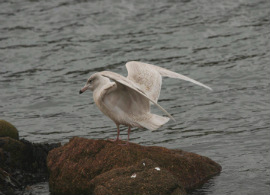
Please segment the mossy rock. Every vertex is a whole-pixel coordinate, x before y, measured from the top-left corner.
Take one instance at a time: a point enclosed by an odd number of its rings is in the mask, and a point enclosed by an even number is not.
[[[109,194],[119,195],[134,194],[146,195],[149,194],[182,194],[186,191],[192,190],[204,183],[211,177],[219,173],[222,169],[220,165],[207,157],[201,156],[194,153],[178,150],[155,146],[142,146],[138,144],[131,143],[127,146],[118,145],[126,143],[123,141],[113,143],[109,141],[88,139],[84,138],[74,137],[65,145],[54,149],[49,152],[47,159],[47,163],[50,175],[49,184],[51,193],[57,195],[68,194],[72,195],[83,194],[94,194],[98,195]],[[136,173],[136,180],[130,176]],[[153,168],[157,166],[160,170]],[[160,188],[160,192],[155,190]],[[139,165],[144,168],[140,169]],[[144,159],[148,159],[147,163]]]
[[[10,123],[4,120],[1,120],[0,118],[0,137],[8,137],[18,140],[19,138],[18,130],[17,130],[15,126],[14,126]]]
[[[48,171],[46,163],[47,153],[52,149],[60,146],[60,144],[32,143],[28,141],[23,139],[19,140],[14,139],[10,137],[0,137],[0,195],[6,194],[7,195],[18,195],[25,194],[23,190],[26,186],[31,185],[35,183],[42,182],[46,181],[48,177]]]
[[[13,169],[23,169],[26,167],[30,167],[30,165],[26,164],[28,156],[28,152],[25,144],[18,140],[8,137],[0,137],[0,149],[5,153],[9,155],[4,155],[1,159],[0,165],[7,164],[8,166],[9,167]]]

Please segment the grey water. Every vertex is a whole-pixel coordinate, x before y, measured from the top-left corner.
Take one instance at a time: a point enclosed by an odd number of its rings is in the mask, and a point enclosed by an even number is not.
[[[90,91],[81,95],[78,92],[92,73],[104,70],[113,71],[123,75],[127,74],[124,64],[128,61],[135,60],[154,64],[188,76],[213,88],[213,92],[184,81],[164,78],[159,103],[172,114],[176,122],[171,121],[155,132],[143,129],[132,128],[131,141],[139,144],[161,146],[181,149],[209,157],[223,166],[221,174],[211,179],[201,187],[189,194],[196,195],[209,195],[270,194],[270,136],[269,67],[270,51],[269,36],[270,2],[266,0],[214,0],[146,1],[104,0],[100,1],[72,0],[43,1],[33,0],[0,0],[0,118],[9,121],[17,127],[21,138],[34,142],[60,142],[65,143],[74,136],[97,139],[116,138],[116,125],[101,113],[95,105]],[[50,195],[47,182],[32,186],[34,194]],[[121,126],[121,139],[127,139],[127,129]],[[163,114],[153,107],[153,113]]]

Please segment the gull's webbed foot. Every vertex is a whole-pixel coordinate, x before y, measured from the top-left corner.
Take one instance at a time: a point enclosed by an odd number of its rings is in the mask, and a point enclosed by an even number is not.
[[[115,142],[121,141],[121,139],[117,138],[115,139],[107,139],[108,141]]]

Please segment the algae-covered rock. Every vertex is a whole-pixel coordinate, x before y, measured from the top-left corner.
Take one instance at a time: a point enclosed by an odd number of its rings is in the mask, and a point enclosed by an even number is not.
[[[2,156],[0,158],[1,158],[0,165],[3,166],[3,164],[4,164],[13,169],[18,168],[18,169],[22,169],[26,166],[28,166],[24,163],[27,162],[27,153],[25,145],[21,142],[12,138],[8,137],[0,137],[0,148],[3,152]]]
[[[182,195],[186,194],[185,190],[179,182],[177,178],[170,172],[164,168],[160,168],[158,164],[149,159],[143,159],[134,165],[126,167],[113,169],[97,176],[92,180],[92,184],[95,186],[94,193],[96,195],[106,195],[110,194],[117,195],[127,194],[138,195],[149,195],[153,194],[158,195],[164,195],[168,194],[173,195]]]
[[[50,176],[49,180],[50,190],[53,194],[89,194],[93,193],[101,195],[104,194],[127,194],[126,191],[129,190],[130,194],[156,194],[156,191],[153,191],[152,185],[156,186],[155,188],[163,189],[164,194],[180,194],[184,192],[180,189],[188,190],[193,189],[221,171],[221,166],[209,158],[192,153],[179,150],[171,150],[163,147],[143,146],[132,143],[128,146],[122,146],[112,142],[103,140],[92,140],[75,137],[68,143],[61,147],[54,149],[49,152],[47,160]],[[141,164],[143,159],[148,159],[153,165],[159,167],[162,172],[155,172],[152,168],[139,170],[138,163]],[[137,170],[139,181],[131,180],[132,172],[136,172]],[[162,183],[163,179],[169,182]]]
[[[17,130],[15,126],[14,126],[10,123],[4,120],[1,120],[0,118],[0,137],[10,137],[14,139],[18,139],[17,140],[19,139],[19,135]]]
[[[23,139],[21,140],[16,140],[9,137],[0,137],[0,150],[2,154],[1,156],[0,154],[0,167],[5,166],[10,168],[11,169],[18,169],[33,173],[40,173],[47,172],[46,158],[49,151],[54,148],[60,146],[60,144],[46,144],[32,143],[28,141]]]
[[[8,137],[0,137],[0,192],[7,194],[22,194],[23,189],[28,185],[39,182],[48,180],[48,171],[46,161],[47,155],[49,151],[53,148],[60,146],[60,144],[38,144],[32,143],[26,140],[18,140]]]

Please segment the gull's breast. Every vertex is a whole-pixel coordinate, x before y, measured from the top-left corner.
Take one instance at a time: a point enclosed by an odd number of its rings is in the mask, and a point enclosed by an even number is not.
[[[116,123],[125,125],[141,127],[139,124],[141,118],[146,118],[143,116],[146,116],[149,112],[149,100],[142,96],[138,93],[133,91],[126,88],[119,88],[114,91],[108,94],[106,94],[102,100],[98,102],[98,106],[102,112],[110,118]]]

